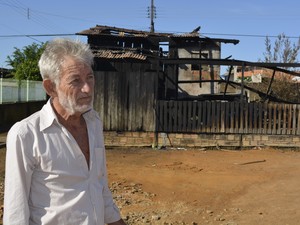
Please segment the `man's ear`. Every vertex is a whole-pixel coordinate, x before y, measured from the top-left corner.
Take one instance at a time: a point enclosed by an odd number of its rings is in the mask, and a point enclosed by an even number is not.
[[[54,81],[53,83],[50,79],[46,79],[44,80],[43,81],[43,86],[46,92],[50,97],[54,97],[57,96],[56,87]]]

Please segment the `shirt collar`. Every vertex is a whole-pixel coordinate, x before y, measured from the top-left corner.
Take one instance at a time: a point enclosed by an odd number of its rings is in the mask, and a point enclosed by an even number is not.
[[[57,118],[53,109],[51,105],[51,97],[43,107],[40,112],[40,131],[42,131],[49,127],[53,124],[54,121],[57,121]]]
[[[51,97],[43,107],[40,112],[40,130],[41,132],[52,125],[54,122],[58,124],[59,124],[57,117],[52,107],[51,102]],[[101,120],[97,112],[96,114],[96,111],[92,109],[87,112],[83,114],[83,116],[86,121],[91,120],[93,119],[91,118],[95,118],[99,120]]]

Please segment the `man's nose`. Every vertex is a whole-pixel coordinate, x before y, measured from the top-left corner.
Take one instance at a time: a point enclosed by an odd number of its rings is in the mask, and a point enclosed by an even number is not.
[[[82,87],[81,91],[87,93],[91,92],[92,88],[92,85],[88,82],[84,82]]]

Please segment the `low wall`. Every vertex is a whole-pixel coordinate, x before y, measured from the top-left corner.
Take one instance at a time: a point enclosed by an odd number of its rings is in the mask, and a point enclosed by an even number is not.
[[[107,147],[122,146],[151,147],[159,147],[164,146],[197,148],[202,147],[239,147],[243,148],[252,147],[285,147],[296,148],[300,147],[300,137],[293,135],[250,135],[228,134],[230,135],[222,134],[173,134],[159,133],[157,137],[158,142],[156,143],[155,133],[151,132],[104,132],[105,144]]]
[[[40,110],[45,103],[47,101],[36,101],[32,102],[25,102],[15,103],[7,104],[9,103],[1,104],[0,105],[0,132],[3,132],[8,131],[11,126],[18,121],[19,121],[27,117],[37,111]]]

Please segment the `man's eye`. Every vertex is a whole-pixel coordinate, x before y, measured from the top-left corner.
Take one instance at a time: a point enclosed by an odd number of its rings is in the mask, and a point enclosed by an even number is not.
[[[76,84],[80,82],[80,79],[75,79],[70,82],[72,84]]]

